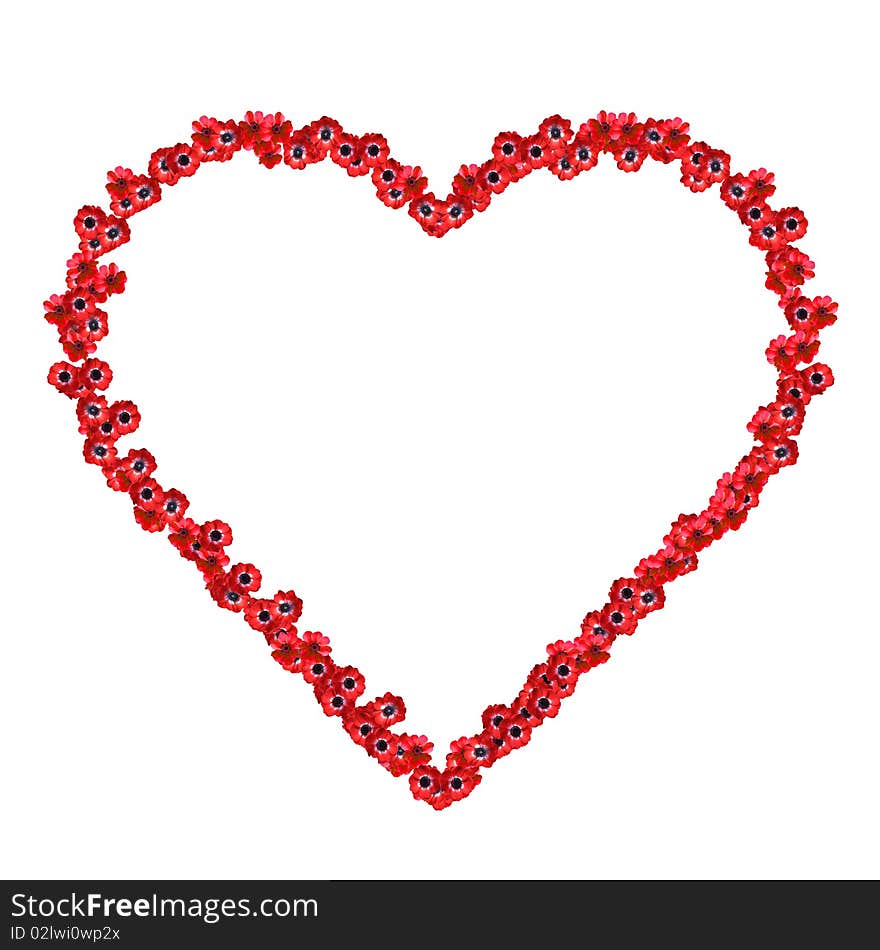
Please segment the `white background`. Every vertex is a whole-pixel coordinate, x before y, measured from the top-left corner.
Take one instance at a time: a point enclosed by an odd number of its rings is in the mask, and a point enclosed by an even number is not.
[[[254,3],[228,9],[191,3],[148,12],[115,4],[17,6],[4,39],[3,270],[7,370],[3,373],[3,842],[0,872],[11,877],[858,877],[878,874],[876,512],[876,146],[874,53],[856,4],[610,5],[379,8],[335,3],[320,13]],[[217,609],[164,539],[144,533],[81,455],[72,406],[43,382],[59,351],[40,302],[62,287],[79,205],[105,202],[104,172],[118,163],[142,170],[152,149],[184,139],[197,116],[239,117],[246,109],[283,110],[296,126],[328,113],[354,132],[383,131],[400,161],[422,164],[441,195],[461,161],[482,162],[498,130],[530,131],[554,111],[581,122],[602,108],[689,119],[695,135],[730,152],[737,171],[765,165],[777,174],[776,206],[799,204],[811,222],[802,246],[818,264],[810,290],[840,300],[840,321],[822,335],[838,384],[810,406],[798,464],[772,481],[744,529],[704,553],[700,570],[669,587],[667,608],[648,619],[528,746],[496,765],[470,800],[437,815],[363,755],[237,617]],[[133,242],[110,257],[129,272],[129,288],[109,306],[112,333],[101,351],[117,372],[111,395],[137,400],[145,422],[128,444],[154,450],[162,483],[187,492],[195,518],[225,517],[235,529],[234,557],[260,566],[267,592],[292,585],[306,602],[302,628],[328,632],[339,657],[365,671],[370,696],[393,689],[408,701],[407,730],[430,734],[442,759],[450,739],[475,732],[485,705],[510,700],[548,641],[575,633],[583,613],[602,604],[609,584],[658,547],[671,519],[702,508],[717,479],[750,447],[745,421],[775,390],[763,348],[787,326],[763,280],[764,262],[716,194],[691,195],[671,165],[624,176],[609,161],[568,185],[537,172],[460,231],[435,242],[333,166],[266,171],[247,154],[203,170],[133,222]]]

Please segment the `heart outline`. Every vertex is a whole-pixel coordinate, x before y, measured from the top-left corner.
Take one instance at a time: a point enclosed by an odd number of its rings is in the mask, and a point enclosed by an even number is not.
[[[181,555],[197,564],[216,603],[244,615],[250,626],[263,633],[279,665],[309,681],[326,714],[338,716],[352,739],[395,776],[408,775],[413,796],[440,810],[468,796],[482,779],[481,770],[528,742],[534,728],[556,715],[562,700],[573,694],[580,676],[606,661],[616,637],[634,633],[640,621],[665,603],[665,585],[698,567],[698,554],[728,531],[740,528],[770,477],[797,460],[797,442],[809,400],[834,382],[830,368],[815,359],[820,329],[835,322],[837,306],[829,297],[806,298],[799,288],[813,276],[813,262],[793,245],[806,231],[807,221],[797,207],[774,211],[766,201],[774,193],[773,175],[760,168],[747,175],[732,175],[728,154],[690,139],[688,124],[679,119],[639,122],[633,113],[600,113],[573,131],[571,123],[557,115],[545,119],[535,134],[499,133],[493,144],[493,157],[481,165],[462,165],[446,199],[436,199],[419,167],[396,163],[383,136],[372,133],[354,137],[327,116],[296,130],[281,113],[248,112],[242,121],[201,118],[193,124],[192,141],[154,151],[143,176],[119,167],[108,173],[109,214],[95,204],[82,207],[73,221],[81,244],[68,265],[67,291],[44,302],[46,320],[55,325],[69,361],[52,364],[48,381],[76,402],[85,459],[101,468],[111,489],[130,493],[137,522],[147,531],[165,531]],[[616,579],[602,608],[585,615],[578,638],[548,645],[548,661],[534,666],[515,702],[490,706],[483,712],[483,730],[453,742],[443,771],[432,764],[433,744],[424,736],[391,733],[390,727],[406,720],[403,699],[388,693],[360,706],[366,683],[358,668],[335,664],[329,639],[316,631],[297,632],[303,603],[292,590],[258,599],[261,576],[255,565],[240,562],[228,568],[232,529],[220,520],[199,524],[186,517],[188,501],[181,491],[166,490],[152,477],[157,462],[147,450],[132,450],[122,459],[115,450],[118,439],[135,431],[141,417],[133,401],[110,402],[102,395],[112,381],[112,370],[93,355],[108,330],[107,314],[97,305],[125,289],[125,272],[97,260],[130,239],[129,218],[162,199],[163,190],[194,174],[204,162],[228,160],[240,150],[252,151],[266,168],[285,163],[296,170],[328,157],[353,177],[370,176],[384,205],[406,208],[427,235],[440,238],[488,208],[493,198],[536,169],[546,168],[565,181],[593,168],[603,154],[611,154],[624,172],[636,172],[648,157],[666,164],[680,162],[682,183],[696,194],[719,184],[722,198],[749,229],[750,243],[765,251],[768,267],[765,287],[776,293],[793,333],[773,339],[764,355],[778,371],[777,397],[756,412],[747,426],[756,443],[731,472],[723,474],[703,513],[678,516],[659,551],[640,560],[631,577]]]

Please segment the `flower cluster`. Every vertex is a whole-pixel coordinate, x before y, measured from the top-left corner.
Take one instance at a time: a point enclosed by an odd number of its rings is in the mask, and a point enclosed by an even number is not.
[[[837,320],[837,304],[829,297],[804,295],[803,284],[814,276],[814,263],[793,244],[806,233],[807,221],[798,207],[773,208],[774,176],[765,169],[732,174],[728,153],[691,138],[688,124],[679,118],[639,121],[633,113],[601,113],[576,128],[558,114],[545,119],[533,134],[499,133],[485,162],[461,166],[444,198],[431,191],[420,167],[396,162],[382,134],[351,135],[327,116],[296,129],[281,113],[248,112],[241,121],[203,117],[193,123],[190,141],[155,150],[142,173],[118,166],[107,174],[108,211],[91,204],[80,209],[73,221],[79,244],[68,262],[65,288],[44,302],[45,317],[57,330],[66,359],[51,366],[48,382],[74,401],[85,460],[99,468],[111,489],[129,494],[136,522],[147,532],[164,532],[180,556],[194,563],[218,606],[242,615],[248,625],[263,636],[280,667],[305,679],[326,715],[338,718],[353,741],[394,776],[408,775],[412,795],[439,810],[467,796],[481,782],[481,771],[527,743],[540,724],[555,717],[583,674],[606,661],[616,637],[632,635],[642,619],[665,604],[665,584],[697,568],[699,552],[743,524],[772,474],[797,461],[797,441],[809,402],[834,382],[829,366],[816,362],[820,330]],[[721,477],[702,511],[678,515],[658,551],[641,559],[630,575],[612,583],[605,605],[586,614],[576,636],[549,644],[546,660],[534,666],[511,702],[487,707],[478,730],[453,742],[442,769],[432,763],[433,743],[424,736],[394,731],[407,715],[403,698],[389,693],[364,702],[365,680],[359,669],[333,660],[330,640],[320,632],[297,630],[304,604],[292,589],[261,596],[261,571],[249,562],[231,563],[232,529],[221,519],[198,521],[188,516],[189,501],[180,490],[164,487],[155,477],[158,462],[147,449],[119,450],[119,440],[137,431],[141,416],[135,403],[105,396],[114,374],[94,353],[108,331],[107,300],[125,289],[126,274],[100,258],[130,239],[129,219],[162,199],[163,191],[194,175],[203,163],[228,160],[241,149],[253,152],[263,166],[299,169],[328,158],[352,177],[369,177],[381,202],[391,208],[405,208],[428,235],[441,237],[482,211],[514,182],[543,167],[564,182],[594,167],[607,154],[625,172],[637,172],[647,159],[678,166],[682,184],[695,193],[714,187],[748,232],[748,241],[766,255],[766,287],[777,295],[790,331],[771,340],[764,354],[778,375],[775,396],[756,411],[747,425],[754,447]]]

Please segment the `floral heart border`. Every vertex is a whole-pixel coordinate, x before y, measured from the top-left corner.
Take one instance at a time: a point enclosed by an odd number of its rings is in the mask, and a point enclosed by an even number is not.
[[[600,113],[575,129],[569,120],[553,114],[530,136],[504,131],[494,138],[491,158],[478,165],[461,165],[446,198],[435,196],[419,166],[404,165],[392,158],[384,135],[352,135],[327,116],[296,129],[281,113],[247,112],[241,121],[202,117],[192,124],[191,140],[153,151],[143,174],[119,166],[107,173],[108,211],[96,205],[82,206],[73,221],[80,245],[67,264],[66,289],[44,301],[45,318],[56,327],[67,359],[51,366],[48,382],[74,401],[85,460],[99,468],[111,489],[129,494],[137,523],[149,532],[165,532],[178,553],[197,567],[213,600],[222,608],[241,614],[249,626],[263,635],[280,667],[305,679],[327,716],[337,717],[354,742],[394,776],[408,775],[412,795],[439,810],[466,797],[481,781],[482,771],[529,742],[537,726],[555,717],[583,674],[605,662],[616,637],[632,635],[646,615],[664,606],[666,585],[697,568],[699,552],[744,523],[770,477],[797,460],[797,442],[809,402],[834,382],[830,367],[816,361],[820,330],[836,321],[837,305],[829,296],[804,296],[801,286],[815,275],[813,262],[793,244],[805,234],[808,222],[798,207],[771,208],[775,176],[762,168],[744,174],[731,172],[729,154],[690,137],[689,125],[680,118],[639,121],[633,113]],[[721,477],[702,512],[679,515],[657,551],[641,559],[630,575],[613,581],[605,605],[586,614],[576,636],[548,644],[546,659],[533,666],[516,698],[487,707],[477,732],[453,741],[443,769],[432,764],[433,744],[426,736],[395,732],[407,714],[403,699],[388,692],[364,703],[365,680],[359,669],[333,660],[330,640],[320,632],[297,630],[304,604],[292,589],[260,597],[261,573],[251,562],[230,563],[231,527],[220,519],[199,522],[189,517],[187,496],[156,481],[156,458],[146,449],[119,450],[118,441],[136,431],[141,417],[135,402],[106,398],[113,371],[94,354],[108,331],[108,315],[100,306],[125,288],[126,273],[99,259],[130,239],[129,219],[161,200],[165,191],[192,176],[206,162],[225,162],[240,150],[251,151],[267,169],[285,164],[296,171],[328,158],[352,177],[368,177],[380,202],[393,209],[405,208],[427,235],[440,238],[465,224],[517,181],[542,168],[564,182],[590,170],[606,154],[626,173],[637,172],[647,159],[678,167],[682,184],[696,194],[717,186],[722,200],[747,229],[749,242],[766,255],[766,287],[776,295],[791,331],[770,341],[765,356],[778,373],[775,397],[756,411],[747,426],[755,444]]]

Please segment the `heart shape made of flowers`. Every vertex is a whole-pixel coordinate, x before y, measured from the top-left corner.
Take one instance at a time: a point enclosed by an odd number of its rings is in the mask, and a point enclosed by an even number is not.
[[[816,361],[820,330],[836,321],[837,305],[829,296],[806,297],[801,286],[815,275],[813,262],[793,245],[806,233],[807,221],[798,207],[771,208],[775,176],[762,168],[744,174],[731,172],[729,154],[691,137],[688,124],[679,118],[639,121],[633,113],[600,113],[577,128],[557,114],[545,119],[532,135],[502,132],[494,138],[491,157],[479,165],[462,165],[445,199],[431,192],[419,166],[404,165],[392,158],[386,138],[379,134],[352,135],[327,116],[296,129],[281,113],[248,112],[241,121],[202,117],[192,124],[191,140],[153,151],[142,174],[119,166],[107,173],[108,210],[88,204],[73,219],[80,245],[67,264],[66,289],[44,301],[45,318],[57,328],[66,359],[51,366],[48,380],[58,391],[74,400],[85,460],[100,469],[110,489],[130,495],[137,524],[149,532],[165,532],[178,553],[197,567],[212,598],[220,607],[241,614],[250,627],[262,634],[281,668],[304,678],[326,714],[338,718],[353,741],[394,776],[408,776],[412,795],[439,810],[468,796],[495,762],[529,742],[537,726],[555,717],[583,674],[605,662],[616,637],[632,635],[646,616],[664,605],[666,585],[698,567],[698,553],[744,522],[770,477],[797,460],[797,442],[809,402],[834,382],[830,367]],[[543,168],[564,182],[592,169],[603,155],[610,155],[623,172],[637,172],[647,159],[679,167],[681,182],[694,194],[717,187],[723,202],[746,227],[749,242],[766,255],[766,288],[776,294],[790,331],[771,340],[764,355],[778,372],[776,392],[746,425],[754,444],[718,481],[702,512],[679,515],[658,550],[640,559],[630,575],[613,581],[605,604],[585,614],[578,635],[548,644],[546,658],[531,668],[517,697],[484,709],[480,729],[451,743],[443,769],[432,763],[433,743],[425,736],[394,731],[407,715],[403,698],[388,692],[364,703],[365,678],[358,668],[334,660],[329,638],[317,631],[298,631],[304,603],[292,589],[260,597],[261,573],[251,562],[231,563],[231,526],[219,519],[198,522],[188,515],[189,501],[180,490],[163,487],[155,477],[158,462],[146,448],[120,452],[119,440],[136,431],[141,417],[134,401],[109,399],[105,394],[114,376],[108,364],[94,354],[109,328],[104,302],[125,289],[126,273],[99,259],[130,239],[129,220],[161,199],[166,190],[192,176],[206,162],[225,162],[240,150],[251,151],[267,169],[284,164],[297,171],[328,157],[351,177],[368,177],[382,203],[393,209],[405,208],[426,234],[439,238],[460,227],[525,175]]]

